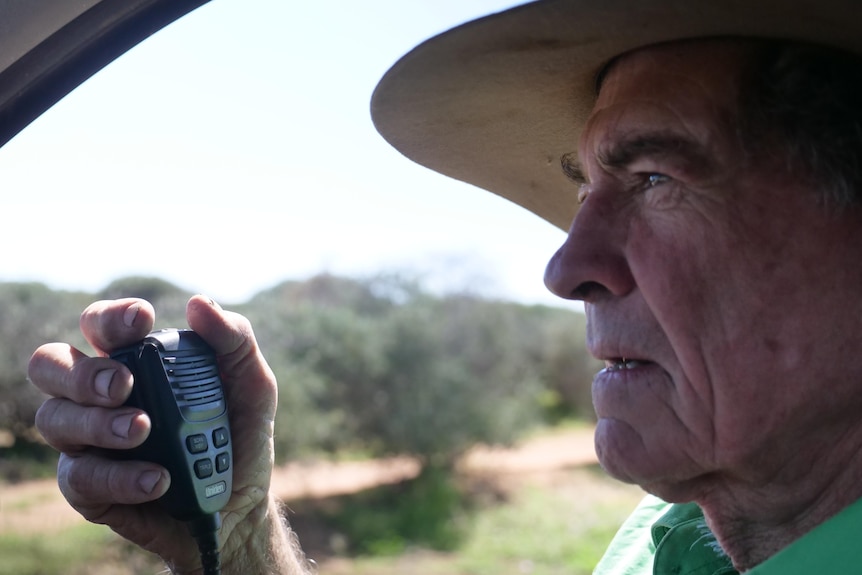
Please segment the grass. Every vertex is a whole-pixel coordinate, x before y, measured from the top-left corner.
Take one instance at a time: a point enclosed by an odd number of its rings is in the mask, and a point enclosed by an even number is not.
[[[527,574],[537,575],[589,575],[622,521],[640,496],[627,490],[611,491],[602,486],[601,494],[597,496],[597,490],[586,488],[594,479],[579,473],[570,475],[574,485],[581,484],[586,489],[576,490],[569,486],[550,489],[546,486],[528,485],[516,492],[509,503],[486,510],[477,517],[471,536],[460,551],[457,561],[459,573],[475,575]]]
[[[49,493],[39,493],[31,496],[22,498],[16,500],[11,504],[7,503],[2,507],[7,511],[25,511],[30,508],[53,499],[53,494]]]
[[[638,488],[615,483],[595,468],[583,468],[514,479],[503,479],[515,484],[507,486],[505,500],[482,505],[470,515],[470,521],[457,548],[451,551],[431,551],[426,548],[408,548],[397,556],[386,557],[376,556],[341,557],[322,561],[320,572],[335,575],[589,575],[621,523],[643,495]]]
[[[0,575],[41,575],[71,573],[71,568],[87,564],[98,559],[104,546],[112,543],[113,538],[112,533],[101,526],[84,524],[66,530],[61,534],[54,534],[39,536],[23,536],[8,533],[0,536]]]
[[[106,526],[82,523],[59,532],[52,532],[47,534],[22,536],[8,533],[0,534],[0,575],[152,575],[166,573],[163,563],[155,556],[138,548],[123,540]]]
[[[470,481],[473,504],[467,513],[458,515],[458,542],[448,541],[433,551],[426,545],[398,540],[388,547],[382,537],[380,545],[353,552],[345,545],[342,554],[315,553],[322,575],[588,575],[618,526],[641,497],[639,489],[609,480],[600,470],[588,467],[530,475],[513,475],[494,478],[484,482]],[[163,567],[153,556],[131,546],[103,526],[84,524],[50,536],[0,535],[0,575],[152,575],[163,572]],[[433,483],[423,486],[426,497],[445,503],[451,496],[445,486]],[[331,539],[342,535],[336,529],[324,534]],[[296,523],[300,538],[304,537],[299,516]],[[331,500],[319,504],[332,505]]]

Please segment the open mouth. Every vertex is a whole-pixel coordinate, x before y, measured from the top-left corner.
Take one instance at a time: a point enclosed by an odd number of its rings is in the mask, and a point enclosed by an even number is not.
[[[620,358],[605,359],[605,369],[608,371],[618,371],[635,369],[642,366],[649,364],[650,362],[643,360]]]

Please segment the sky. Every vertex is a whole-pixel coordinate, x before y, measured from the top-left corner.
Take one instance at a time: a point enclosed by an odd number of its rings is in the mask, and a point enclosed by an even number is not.
[[[300,280],[322,272],[358,277],[397,272],[420,278],[430,289],[461,290],[528,303],[573,306],[548,293],[541,280],[545,263],[566,237],[563,232],[505,199],[415,165],[389,146],[374,129],[369,114],[369,99],[378,80],[397,59],[422,41],[453,26],[518,3],[504,0],[214,0],[148,39],[83,84],[0,149],[0,183],[3,211],[0,281],[39,281],[57,289],[96,291],[118,278],[134,275],[156,276],[226,303],[238,303],[284,280]]]

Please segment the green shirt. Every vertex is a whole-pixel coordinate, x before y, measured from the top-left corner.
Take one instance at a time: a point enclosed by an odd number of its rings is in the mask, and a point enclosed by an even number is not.
[[[622,526],[594,571],[594,575],[733,575],[737,573],[707,527],[700,509],[694,504],[672,505],[652,496],[647,496]],[[862,572],[862,548],[858,543],[862,526],[862,500],[859,500],[763,563],[748,571],[744,575],[844,575]]]
[[[706,525],[701,510],[694,504],[671,505],[653,496],[647,496],[628,518],[612,541],[605,555],[595,569],[594,575],[736,575],[728,557],[723,553]]]

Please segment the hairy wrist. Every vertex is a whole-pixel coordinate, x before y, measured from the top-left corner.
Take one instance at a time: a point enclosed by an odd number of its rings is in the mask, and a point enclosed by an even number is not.
[[[248,529],[241,546],[234,549],[230,556],[223,558],[222,575],[244,575],[250,573],[262,573],[284,575],[312,575],[315,571],[313,563],[307,559],[299,544],[297,534],[290,528],[283,511],[283,507],[279,501],[269,495],[256,510],[247,517],[244,525],[237,529]]]
[[[265,573],[269,575],[311,575],[315,573],[314,562],[307,559],[299,544],[298,538],[289,526],[279,501],[269,495],[236,525],[230,527],[230,518],[226,518],[226,529],[222,531],[225,539],[222,543],[221,558],[221,575],[246,575],[250,573]],[[168,565],[172,575],[203,575],[202,567],[186,570],[179,568],[175,565]]]

